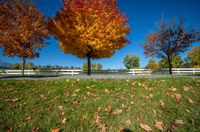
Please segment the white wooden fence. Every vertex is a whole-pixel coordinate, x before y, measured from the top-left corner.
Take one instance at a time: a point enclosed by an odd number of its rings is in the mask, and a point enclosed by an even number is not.
[[[149,69],[130,69],[128,73],[130,74],[137,75],[151,75],[151,70]]]
[[[182,74],[189,74],[187,73],[194,74],[200,74],[200,68],[172,68],[172,73],[175,74],[179,74],[177,75]],[[130,74],[137,75],[151,75],[152,71],[149,69],[130,69],[128,73]],[[168,73],[169,69],[167,68],[163,69],[160,69],[160,71],[167,71]]]
[[[52,74],[67,75],[76,75],[81,74],[79,73],[83,71],[79,69],[71,69],[65,70],[61,69],[63,70],[41,70],[43,71],[35,70],[24,70],[24,74],[27,75],[34,75],[38,74],[36,75],[48,74]],[[0,70],[0,74],[7,75],[19,75],[21,74],[21,70]]]
[[[199,73],[200,75],[200,68],[172,68],[172,73],[178,74],[185,73],[190,73],[195,74]]]

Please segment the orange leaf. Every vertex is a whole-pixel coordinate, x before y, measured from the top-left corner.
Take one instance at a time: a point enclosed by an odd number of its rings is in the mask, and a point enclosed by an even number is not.
[[[144,129],[146,131],[152,131],[152,130],[148,125],[141,123],[140,124],[140,128]]]

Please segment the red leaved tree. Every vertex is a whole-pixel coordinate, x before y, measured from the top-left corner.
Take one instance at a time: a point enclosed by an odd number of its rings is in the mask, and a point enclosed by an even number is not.
[[[38,57],[39,53],[36,51],[47,44],[44,39],[44,38],[48,38],[49,34],[48,32],[48,28],[45,17],[35,6],[32,2],[31,0],[3,0],[0,4],[0,48],[3,48],[3,54],[12,57],[16,56],[20,58],[22,58],[22,75],[24,75],[25,59],[27,58],[31,58]]]
[[[194,30],[190,30],[189,32],[186,32],[185,27],[185,22],[182,20],[181,19],[178,23],[175,19],[171,19],[169,23],[165,20],[161,20],[160,25],[159,23],[158,30],[154,32],[153,32],[149,35],[148,36],[146,40],[143,44],[142,46],[143,46],[145,50],[144,54],[145,54],[148,56],[154,56],[160,58],[166,58],[168,63],[169,71],[170,74],[172,74],[172,61],[176,56],[185,51],[195,42],[199,41],[200,40],[199,37],[200,33]]]

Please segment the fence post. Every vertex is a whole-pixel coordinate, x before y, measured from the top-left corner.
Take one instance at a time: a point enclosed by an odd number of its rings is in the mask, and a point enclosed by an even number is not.
[[[73,69],[72,71],[72,77],[74,74]]]
[[[177,69],[177,72],[179,76],[179,69]]]
[[[133,70],[133,75],[135,75],[134,68]]]
[[[193,74],[195,74],[195,69],[193,69]]]

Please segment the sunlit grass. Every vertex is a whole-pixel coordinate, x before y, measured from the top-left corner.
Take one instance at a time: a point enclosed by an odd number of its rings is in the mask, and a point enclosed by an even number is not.
[[[150,79],[116,80],[68,80],[70,79],[39,81],[34,80],[20,81],[9,80],[11,81],[0,80],[0,124],[1,131],[9,130],[18,131],[29,131],[33,130],[37,131],[49,131],[56,128],[65,131],[97,131],[105,129],[111,131],[118,131],[124,128],[134,131],[141,131],[140,123],[147,124],[153,131],[159,131],[159,129],[155,127],[155,122],[162,122],[162,126],[164,130],[183,131],[200,131],[200,78],[166,78],[164,79]],[[175,120],[182,120],[183,124],[176,124]]]

